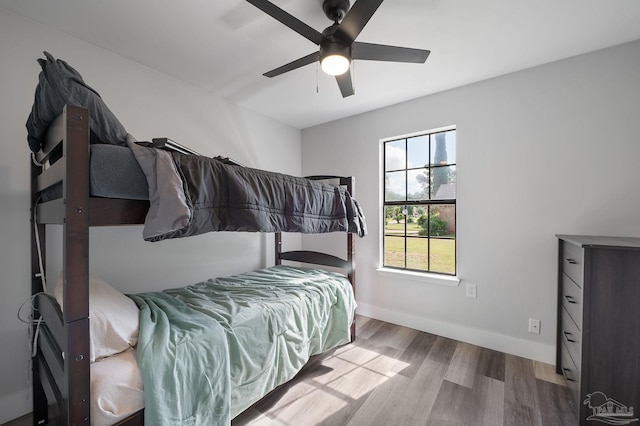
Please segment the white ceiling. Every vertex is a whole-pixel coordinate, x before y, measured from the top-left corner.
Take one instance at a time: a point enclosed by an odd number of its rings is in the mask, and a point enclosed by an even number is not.
[[[304,128],[492,77],[634,40],[640,39],[640,0],[386,0],[359,36],[357,41],[430,49],[432,53],[425,64],[395,64],[383,62],[355,61],[353,73],[356,95],[343,99],[334,79],[319,72],[316,65],[310,65],[272,79],[262,77],[263,73],[314,51],[315,45],[243,0],[0,0],[1,7],[184,81],[270,117],[298,128]],[[322,13],[321,0],[273,0],[275,4],[320,31],[332,23]]]

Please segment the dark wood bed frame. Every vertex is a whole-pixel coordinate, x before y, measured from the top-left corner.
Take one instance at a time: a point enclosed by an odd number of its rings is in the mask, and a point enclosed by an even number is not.
[[[42,151],[34,157],[42,164],[58,151],[63,156],[49,167],[45,168],[32,161],[31,184],[32,221],[32,260],[31,291],[34,296],[35,320],[41,319],[36,355],[33,359],[33,424],[90,425],[89,298],[89,227],[143,224],[149,205],[148,201],[99,198],[89,196],[89,114],[87,109],[73,106],[66,106],[61,117],[63,124],[58,132],[49,132]],[[36,241],[40,243],[43,265],[46,259],[45,242],[45,227],[49,224],[62,225],[63,247],[62,265],[64,288],[64,314],[53,298],[42,295],[43,290]],[[276,265],[285,260],[336,267],[346,271],[355,291],[355,239],[353,234],[347,233],[347,260],[327,254],[305,251],[281,252],[281,233],[275,233]],[[63,197],[45,202],[40,201],[40,192],[60,182],[63,186]],[[117,424],[144,425],[144,409]],[[340,185],[346,185],[353,195],[353,178],[340,178]],[[351,327],[352,339],[355,339],[355,320]],[[317,179],[336,178],[318,175]]]

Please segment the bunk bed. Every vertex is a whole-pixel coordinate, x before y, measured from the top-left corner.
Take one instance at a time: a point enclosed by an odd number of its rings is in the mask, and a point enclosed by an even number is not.
[[[146,199],[143,191],[139,199],[96,197],[91,178],[91,152],[98,146],[90,145],[90,111],[85,108],[67,105],[51,125],[33,155],[31,168],[32,236],[32,261],[31,290],[33,297],[34,315],[33,332],[38,335],[33,360],[34,425],[51,424],[88,425],[91,421],[91,374],[89,301],[90,297],[89,239],[91,227],[144,224],[151,202]],[[355,291],[355,234],[346,230],[347,259],[343,259],[329,254],[304,251],[282,252],[282,231],[289,231],[285,228],[275,231],[275,265],[281,265],[285,261],[325,266],[342,270],[349,280],[352,296]],[[62,303],[47,295],[43,286],[42,274],[46,266],[45,227],[50,224],[62,225]],[[144,425],[145,408],[131,414],[116,424]],[[355,339],[355,324],[353,320],[355,302],[353,298],[349,314],[350,322],[344,331],[348,337],[339,344]],[[340,186],[345,186],[348,193],[353,193],[353,178],[337,178]],[[319,176],[312,179],[328,179],[330,176]],[[139,305],[146,303],[136,299]]]

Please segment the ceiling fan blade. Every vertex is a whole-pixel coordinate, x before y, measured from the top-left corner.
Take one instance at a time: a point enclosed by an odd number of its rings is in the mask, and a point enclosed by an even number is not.
[[[307,65],[318,61],[319,57],[319,52],[314,52],[310,54],[294,61],[263,74],[265,76],[271,78]]]
[[[272,17],[317,45],[320,45],[324,38],[322,34],[313,28],[286,12],[267,0],[246,0],[250,3]]]
[[[337,36],[350,43],[354,41],[379,7],[383,0],[357,0],[348,12],[340,24],[335,33]]]
[[[337,82],[343,97],[344,98],[354,95],[354,89],[350,70],[347,70],[344,74],[335,76]]]
[[[414,63],[424,63],[430,54],[429,50],[418,49],[385,45],[368,43],[354,42],[352,46],[352,59],[385,61],[402,62]]]

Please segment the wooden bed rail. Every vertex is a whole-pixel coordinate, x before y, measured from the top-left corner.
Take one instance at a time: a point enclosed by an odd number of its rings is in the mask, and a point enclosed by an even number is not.
[[[53,411],[59,414],[64,412],[64,401],[68,399],[69,389],[68,390],[69,383],[65,380],[64,359],[64,349],[67,345],[67,333],[60,308],[53,300],[43,295],[38,298],[38,307],[42,320],[39,329],[38,338],[39,356],[41,361],[39,364],[41,376],[47,378],[44,382],[46,393],[50,402],[49,409],[55,408]]]
[[[41,163],[48,161],[50,157],[59,151],[59,146],[64,138],[65,118],[63,114],[61,114],[54,119],[51,124],[50,124],[44,139],[42,142],[42,146],[40,151],[34,154],[34,159]]]
[[[324,253],[312,251],[290,251],[281,253],[279,259],[280,261],[284,260],[298,262],[327,266],[344,269],[349,272],[351,269],[351,265],[348,261],[338,257]]]
[[[44,161],[50,158],[53,152],[58,152],[62,155],[56,162],[46,167],[32,165],[33,173],[32,194],[39,194],[46,189],[62,182],[63,188],[62,197],[37,204],[36,209],[39,224],[63,224],[69,217],[69,200],[82,198],[81,205],[76,202],[74,218],[83,216],[77,209],[83,210],[84,216],[88,216],[88,226],[105,226],[135,224],[143,224],[149,207],[149,200],[131,200],[109,199],[89,196],[89,114],[87,109],[67,105],[51,126],[53,136],[48,133],[43,145],[43,151],[35,155],[37,161]],[[32,201],[34,206],[38,199],[36,195]]]

